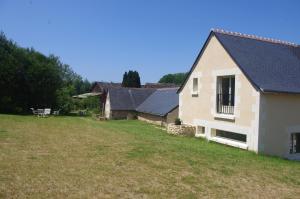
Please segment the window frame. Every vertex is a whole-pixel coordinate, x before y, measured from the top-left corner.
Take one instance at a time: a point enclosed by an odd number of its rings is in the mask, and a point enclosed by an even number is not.
[[[199,89],[199,78],[197,77],[193,77],[192,80],[192,95],[198,95]],[[196,81],[196,85],[195,83]]]
[[[197,125],[196,128],[196,132],[195,136],[198,137],[206,137],[206,127],[205,126]]]
[[[300,154],[300,132],[294,132],[290,134],[290,142],[289,153],[292,154]],[[296,142],[299,141],[299,143]]]
[[[216,77],[216,99],[215,110],[216,114],[229,115],[234,115],[235,113],[235,103],[236,91],[235,93],[236,85],[236,79],[235,75],[221,75]],[[227,79],[228,77],[228,90],[227,87],[225,91],[222,90],[224,89],[223,85],[225,81],[223,80]],[[227,99],[226,96],[226,95],[228,95]],[[228,103],[223,103],[226,102]]]

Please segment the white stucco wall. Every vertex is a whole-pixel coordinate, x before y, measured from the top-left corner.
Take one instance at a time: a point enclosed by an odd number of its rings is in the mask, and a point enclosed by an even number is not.
[[[259,148],[259,152],[266,154],[279,156],[284,157],[291,159],[296,159],[300,160],[300,154],[289,154],[290,144],[290,139],[291,133],[296,133],[300,132],[300,95],[290,94],[261,94],[260,121]]]

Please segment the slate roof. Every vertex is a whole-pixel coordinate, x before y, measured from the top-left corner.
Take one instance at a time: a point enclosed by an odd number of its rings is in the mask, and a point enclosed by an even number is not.
[[[187,80],[201,56],[211,36],[215,35],[218,40],[242,71],[255,88],[263,92],[295,93],[300,93],[300,46],[296,44],[288,42],[249,35],[242,34],[240,33],[228,32],[221,30],[212,30],[204,46],[199,54],[184,83],[179,90],[180,91],[184,86]]]
[[[158,88],[156,89],[163,88],[172,88],[179,87],[175,84],[173,83],[145,83],[145,85],[143,85],[143,88]]]
[[[137,107],[136,111],[146,113],[152,114],[153,115],[164,116],[175,108],[178,107],[179,103],[179,97],[177,93],[178,88],[166,88],[164,89],[159,89],[157,90],[146,99],[142,104]]]
[[[156,90],[154,89],[134,88],[109,88],[109,93],[111,110],[134,110],[144,101]]]
[[[106,91],[110,88],[121,88],[122,86],[122,84],[121,83],[107,82],[94,82],[92,86],[92,92],[108,92]]]

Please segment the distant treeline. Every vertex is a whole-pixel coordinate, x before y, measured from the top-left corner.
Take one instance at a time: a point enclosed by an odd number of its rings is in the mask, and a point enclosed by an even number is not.
[[[20,47],[14,42],[6,38],[5,34],[2,32],[0,35],[0,112],[5,113],[27,113],[31,107],[38,108],[44,108],[48,107],[54,109],[61,109],[65,112],[68,112],[71,108],[72,104],[72,100],[71,96],[86,92],[90,90],[91,85],[88,80],[83,80],[81,76],[75,73],[70,67],[71,66],[62,63],[59,58],[53,55],[46,56],[37,51],[32,48],[24,48]]]
[[[159,81],[159,83],[173,83],[179,86],[183,83],[188,73],[175,73],[173,74],[168,74],[163,76]]]

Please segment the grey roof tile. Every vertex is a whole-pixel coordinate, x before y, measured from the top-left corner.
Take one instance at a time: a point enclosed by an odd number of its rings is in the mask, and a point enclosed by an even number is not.
[[[160,116],[164,116],[175,108],[179,105],[179,97],[177,93],[178,88],[170,88],[166,89],[159,89],[157,90],[152,94],[139,106],[135,109],[139,112],[147,113]]]
[[[137,106],[138,106],[148,97],[156,90],[154,89],[134,88],[109,88],[109,94],[111,106],[111,110],[135,110]]]
[[[279,43],[252,38],[222,33],[218,32],[214,32],[217,38],[249,79],[255,86],[264,92],[273,92],[296,93],[300,93],[300,47],[295,45],[291,45],[283,43]]]

